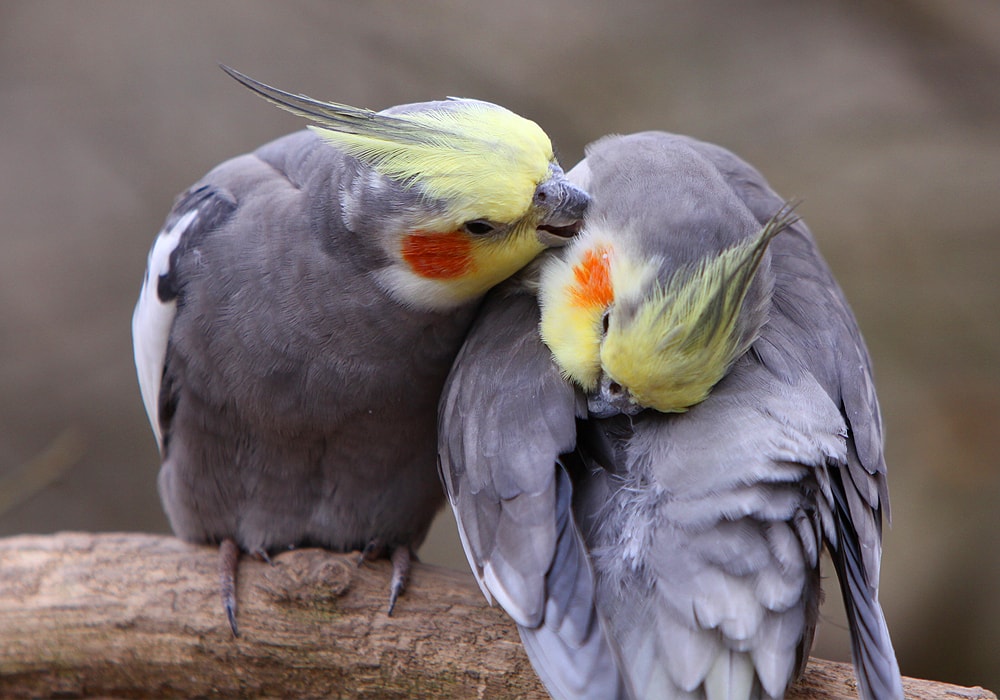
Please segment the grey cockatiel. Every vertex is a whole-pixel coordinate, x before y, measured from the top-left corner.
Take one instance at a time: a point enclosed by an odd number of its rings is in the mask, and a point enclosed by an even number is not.
[[[239,550],[263,555],[302,544],[389,554],[395,563],[389,612],[405,580],[411,549],[419,545],[444,498],[436,474],[436,408],[441,387],[482,295],[543,250],[572,236],[590,199],[566,180],[553,155],[549,139],[537,125],[497,106],[469,99],[407,105],[376,113],[284,93],[233,72],[235,77],[268,99],[312,120],[317,127],[287,136],[217,166],[178,199],[150,253],[146,275],[133,320],[135,357],[143,398],[161,453],[160,494],[174,531],[186,540],[221,544],[223,601],[235,633],[234,580]]]
[[[490,293],[453,367],[439,410],[442,472],[471,565],[487,596],[495,598],[517,622],[530,657],[553,696],[560,698],[780,698],[805,666],[819,610],[821,548],[829,547],[844,592],[860,695],[867,700],[902,698],[900,677],[878,596],[882,514],[888,507],[880,417],[867,353],[851,311],[810,235],[756,170],[724,149],[681,136],[651,132],[599,140],[568,176],[594,197],[583,231],[574,243]]]

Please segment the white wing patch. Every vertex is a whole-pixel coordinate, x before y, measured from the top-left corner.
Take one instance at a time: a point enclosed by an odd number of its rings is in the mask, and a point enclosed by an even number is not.
[[[176,299],[165,303],[159,298],[158,291],[159,278],[169,272],[171,254],[177,247],[184,233],[197,218],[198,210],[194,209],[184,214],[173,226],[160,232],[148,256],[147,267],[140,295],[132,317],[132,330],[134,357],[142,399],[159,448],[163,449],[158,417],[158,401],[169,335],[176,312]]]

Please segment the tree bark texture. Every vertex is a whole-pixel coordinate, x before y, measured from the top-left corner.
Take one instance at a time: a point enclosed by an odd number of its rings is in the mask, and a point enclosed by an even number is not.
[[[240,637],[234,638],[220,606],[216,548],[192,546],[171,537],[154,535],[62,533],[50,536],[20,536],[0,540],[0,697],[276,697],[545,699],[546,695],[521,648],[514,625],[501,610],[489,607],[469,574],[415,563],[408,588],[391,618],[386,615],[390,574],[388,561],[358,563],[358,557],[308,548],[280,554],[269,564],[243,556],[237,586]],[[857,697],[851,666],[812,658],[805,676],[795,687],[789,698],[835,700]],[[905,679],[907,698],[993,699],[997,696],[981,689]]]

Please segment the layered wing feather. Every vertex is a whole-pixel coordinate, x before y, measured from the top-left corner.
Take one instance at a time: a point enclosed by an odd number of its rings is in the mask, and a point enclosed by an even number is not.
[[[537,334],[538,310],[534,295],[517,292],[517,281],[491,292],[454,365],[442,399],[440,413],[440,468],[470,565],[488,599],[495,599],[516,621],[527,652],[548,690],[557,698],[614,698],[626,696],[611,647],[607,643],[594,603],[593,579],[589,561],[571,510],[572,488],[566,472],[556,460],[574,446],[578,399],[572,387],[562,378]]]

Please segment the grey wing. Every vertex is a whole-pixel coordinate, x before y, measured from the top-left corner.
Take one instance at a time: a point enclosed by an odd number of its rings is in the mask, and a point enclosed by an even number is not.
[[[805,371],[813,375],[844,415],[848,428],[846,469],[831,464],[825,472],[829,482],[824,489],[831,515],[825,531],[843,593],[851,630],[852,652],[859,679],[859,691],[863,698],[903,697],[898,667],[878,597],[882,517],[889,509],[881,420],[868,351],[849,305],[821,255],[806,225],[801,221],[773,241],[771,251],[776,283],[769,331],[782,340],[788,356],[773,361],[788,374]],[[712,161],[762,224],[784,204],[758,171],[725,149],[679,136]]]
[[[567,474],[556,460],[574,447],[577,400],[576,392],[560,375],[538,335],[538,308],[534,296],[525,293],[510,293],[515,281],[490,293],[455,362],[441,401],[439,420],[439,466],[472,570],[488,600],[495,599],[517,623],[529,658],[551,694],[557,698],[626,698],[612,649],[607,642],[594,605],[593,579],[587,553],[571,513],[572,488]]]
[[[169,391],[164,393],[162,384],[167,361],[169,339],[177,309],[177,300],[183,282],[177,276],[176,259],[195,244],[205,233],[223,224],[236,207],[235,199],[228,191],[208,185],[196,185],[181,195],[175,203],[150,251],[140,295],[132,317],[132,329],[134,357],[142,399],[159,448],[163,452],[170,419]]]

